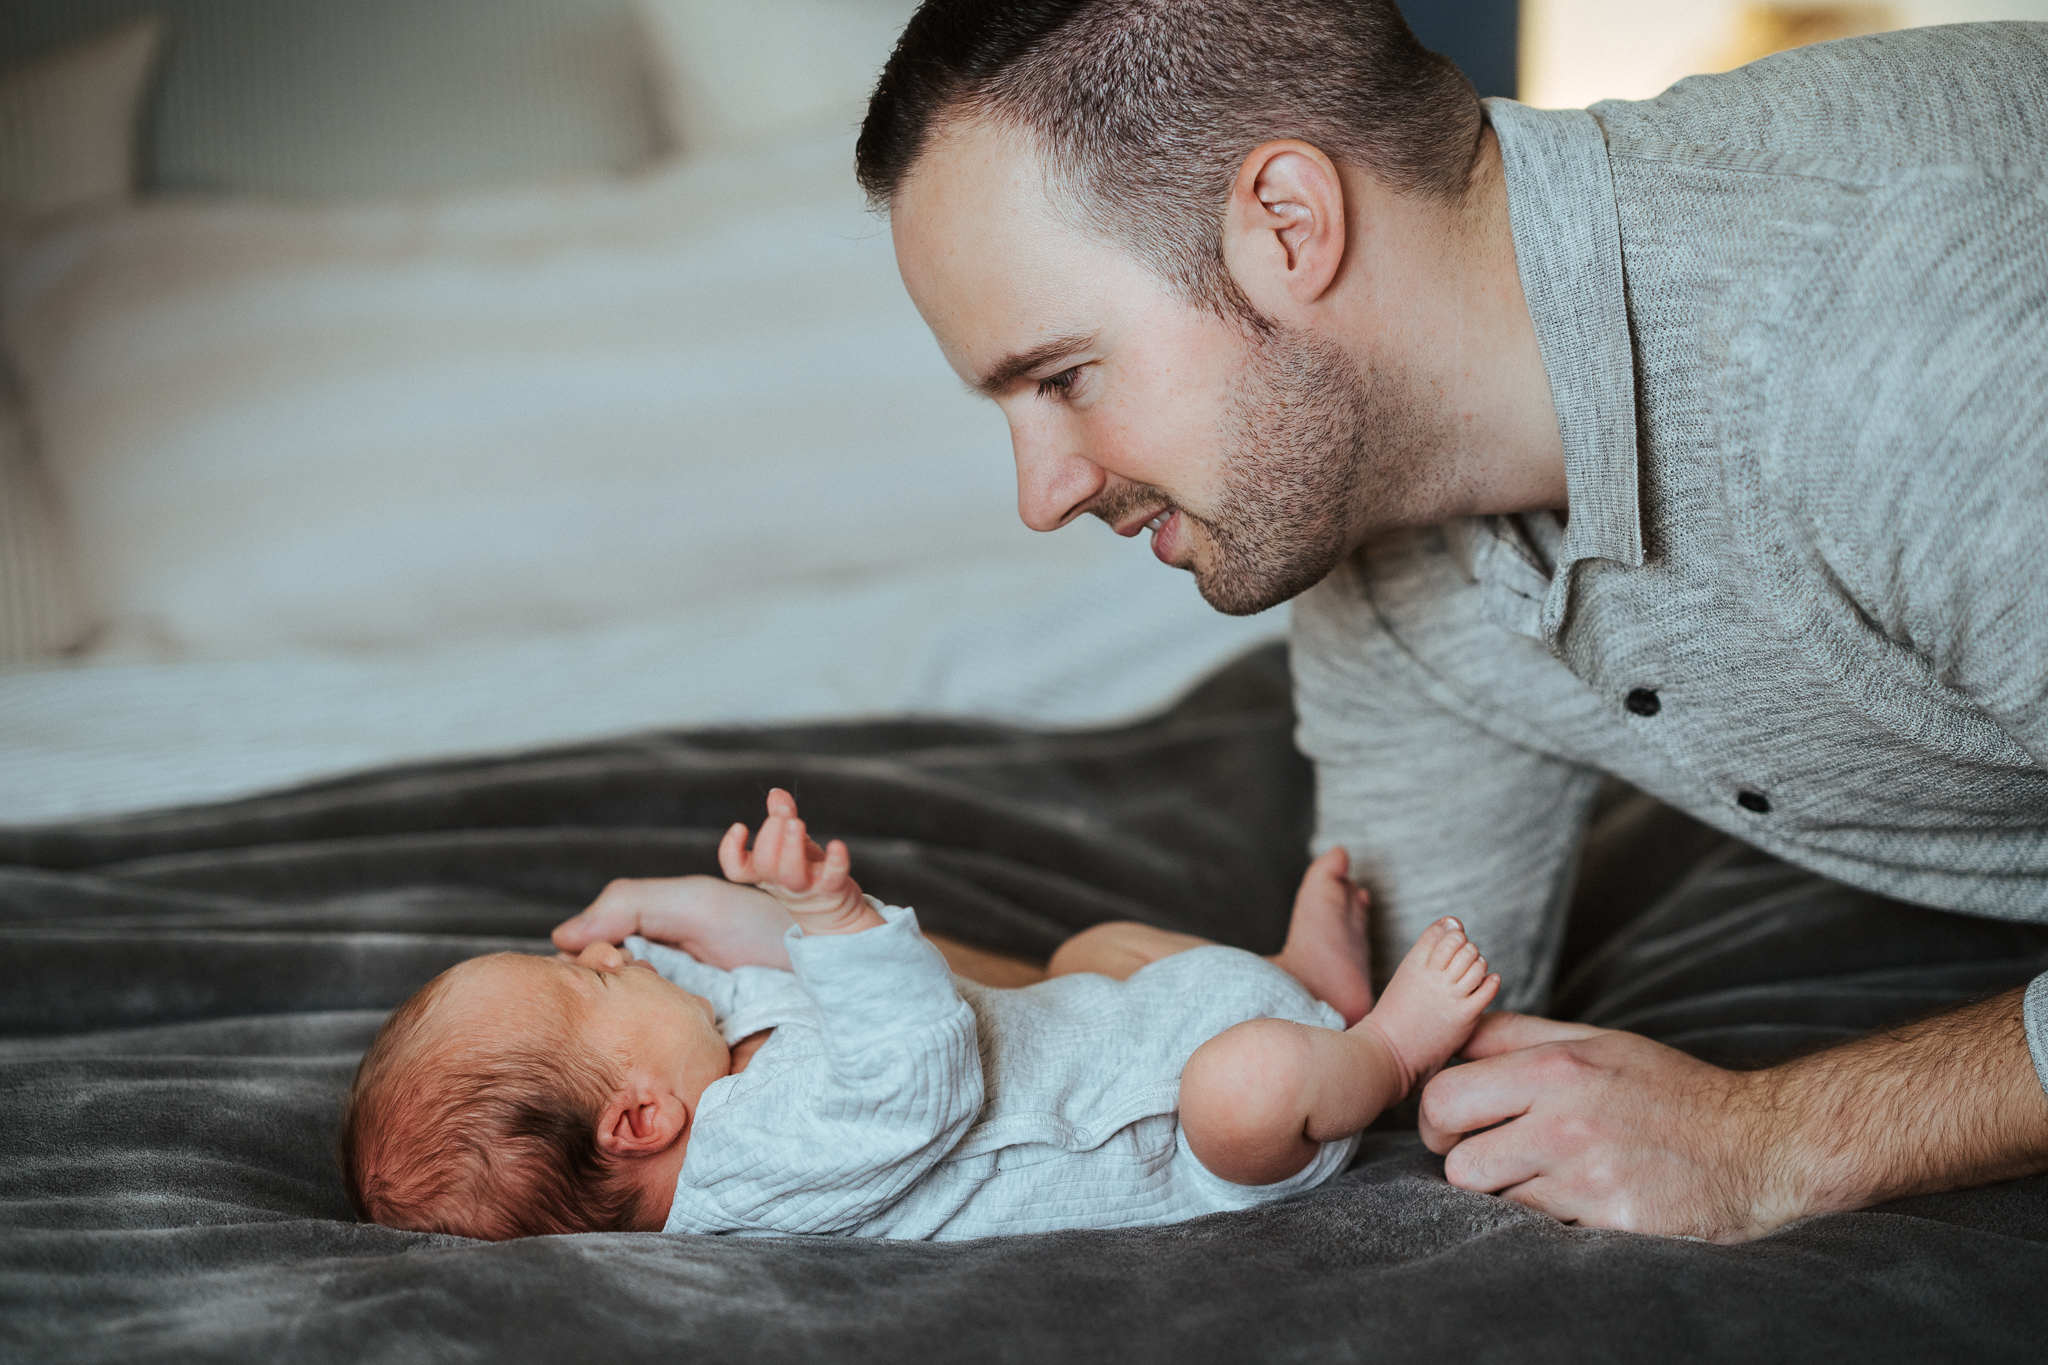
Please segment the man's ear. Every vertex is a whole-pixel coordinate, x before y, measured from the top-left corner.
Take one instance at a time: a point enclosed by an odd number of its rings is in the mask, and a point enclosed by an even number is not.
[[[1263,315],[1285,319],[1317,302],[1335,283],[1347,245],[1347,201],[1345,184],[1334,162],[1310,144],[1291,139],[1266,143],[1254,150],[1242,164],[1226,209],[1222,243],[1226,267],[1249,302]]]
[[[596,1145],[605,1156],[615,1158],[639,1158],[655,1155],[670,1148],[690,1126],[691,1110],[672,1090],[642,1078],[634,1078],[612,1095],[598,1115]]]

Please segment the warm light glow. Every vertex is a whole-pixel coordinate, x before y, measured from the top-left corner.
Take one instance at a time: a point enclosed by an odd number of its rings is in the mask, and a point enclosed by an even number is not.
[[[2048,20],[2048,0],[1880,0],[1876,3],[1757,3],[1741,0],[1524,0],[1520,70],[1521,99],[1539,107],[1577,108],[1604,98],[1648,99],[1688,74],[1729,69],[1777,50],[1810,42],[1903,27],[2003,19]]]

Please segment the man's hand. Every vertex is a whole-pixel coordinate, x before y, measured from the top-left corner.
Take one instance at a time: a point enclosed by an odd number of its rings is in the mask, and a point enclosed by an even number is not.
[[[612,881],[587,909],[553,929],[552,939],[558,949],[572,957],[594,942],[621,944],[633,934],[681,949],[708,965],[728,969],[749,965],[790,968],[783,937],[794,921],[776,900],[759,890],[705,875],[659,879],[623,879]]]
[[[1752,1239],[1798,1217],[1865,1207],[1883,1200],[1980,1184],[2048,1169],[2048,1103],[2031,1063],[2020,1018],[2022,991],[2015,991],[1760,1072],[1725,1071],[1639,1036],[1509,1014],[1487,1016],[1464,1051],[1472,1063],[1440,1073],[1423,1091],[1421,1132],[1431,1149],[1444,1154],[1451,1184],[1500,1195],[1571,1223],[1733,1241]]]
[[[1752,1073],[1727,1072],[1639,1036],[1508,1013],[1485,1015],[1464,1053],[1473,1063],[1445,1070],[1430,1081],[1423,1094],[1420,1128],[1430,1149],[1446,1156],[1446,1175],[1452,1185],[1500,1195],[1569,1223],[1737,1241],[1755,1236],[1796,1214],[1775,1208],[1761,1154],[1762,1121]]]
[[[822,850],[809,837],[791,794],[777,787],[767,797],[768,815],[750,851],[747,846],[747,827],[741,822],[731,827],[719,847],[720,867],[732,882],[759,886],[788,911],[807,934],[842,934],[858,932],[884,923],[850,875],[850,853],[843,841],[835,840]]]

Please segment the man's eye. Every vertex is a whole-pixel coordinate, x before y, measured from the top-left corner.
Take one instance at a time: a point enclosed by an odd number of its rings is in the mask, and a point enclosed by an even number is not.
[[[1064,397],[1072,392],[1080,368],[1076,366],[1047,377],[1038,382],[1037,393],[1042,397]]]

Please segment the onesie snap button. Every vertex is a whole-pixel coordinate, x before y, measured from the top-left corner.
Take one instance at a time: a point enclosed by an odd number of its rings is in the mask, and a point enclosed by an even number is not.
[[[1772,809],[1769,801],[1762,793],[1745,789],[1738,793],[1736,799],[1738,806],[1755,813],[1767,813]]]
[[[1661,701],[1656,691],[1645,688],[1635,688],[1628,693],[1624,702],[1625,708],[1632,714],[1646,718],[1657,715],[1661,708]]]

